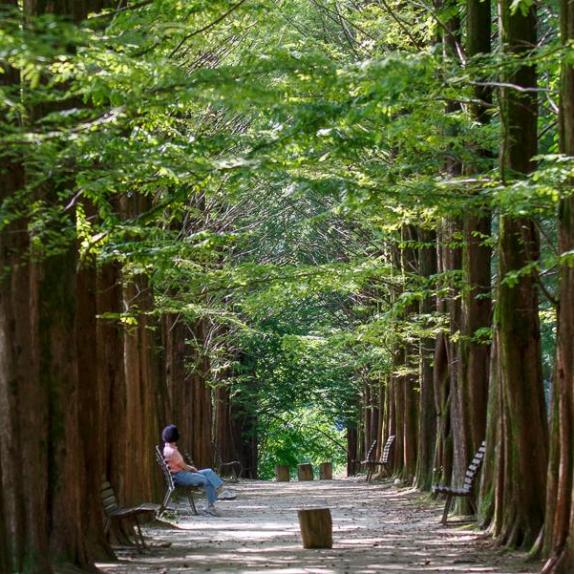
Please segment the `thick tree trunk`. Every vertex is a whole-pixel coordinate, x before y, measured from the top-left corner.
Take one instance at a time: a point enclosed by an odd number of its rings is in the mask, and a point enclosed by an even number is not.
[[[232,415],[232,407],[229,388],[225,386],[219,386],[215,389],[214,396],[214,459],[216,465],[238,459],[236,443],[231,419]]]
[[[452,474],[447,481],[452,484],[462,484],[466,468],[470,458],[468,450],[468,422],[465,417],[465,405],[464,386],[460,376],[460,337],[462,325],[461,278],[463,263],[463,221],[460,216],[455,215],[446,219],[443,224],[444,254],[444,262],[449,290],[446,305],[449,318],[449,334],[446,344],[448,367],[452,448]],[[444,60],[452,65],[458,65],[458,56],[462,33],[457,3],[452,0],[444,0],[443,6],[452,10],[450,17],[447,21],[443,33]],[[449,178],[459,177],[463,171],[462,161],[453,153],[446,161],[445,169]],[[447,102],[446,107],[446,114],[461,114],[462,106],[456,102]],[[459,498],[456,502],[458,510],[468,511],[468,501],[464,498]],[[458,135],[455,128],[447,128],[447,135],[454,136]]]
[[[399,333],[395,345],[394,365],[393,369],[394,373],[391,378],[391,392],[394,396],[394,403],[393,408],[395,428],[394,459],[394,469],[405,481],[410,482],[414,479],[416,471],[418,416],[418,382],[416,373],[418,364],[418,347],[404,341]],[[414,245],[418,238],[416,229],[411,226],[404,226],[401,233],[401,245],[396,262],[401,272],[406,288],[412,277],[418,270],[417,250]],[[399,318],[404,321],[417,311],[414,302],[399,313]]]
[[[119,496],[125,505],[136,505],[144,501],[152,500],[160,493],[161,477],[153,456],[153,448],[160,440],[161,425],[166,422],[162,420],[166,410],[165,401],[164,377],[160,377],[158,345],[154,333],[159,325],[149,315],[153,307],[153,295],[149,280],[144,275],[128,276],[124,275],[122,281],[123,311],[130,315],[131,323],[126,326],[123,336],[124,378],[126,391],[125,396],[125,433],[123,441],[124,451],[123,474],[123,489]],[[133,218],[145,212],[152,206],[148,198],[137,195],[129,198],[121,197],[121,212],[124,217]]]
[[[159,475],[152,455],[154,446],[160,439],[160,418],[164,410],[159,400],[160,396],[155,366],[156,354],[155,342],[150,329],[150,321],[146,314],[153,306],[148,280],[143,277],[136,277],[129,280],[124,287],[124,308],[134,315],[136,324],[127,328],[123,338],[124,346],[126,393],[126,434],[125,438],[124,489],[121,496],[125,504],[138,504],[143,501],[152,499],[158,487]]]
[[[86,477],[85,490],[86,496],[81,505],[83,515],[82,520],[85,525],[85,536],[90,556],[98,559],[109,558],[114,556],[106,540],[102,515],[101,502],[95,493],[99,493],[103,477],[106,473],[106,441],[108,436],[106,432],[106,418],[104,410],[108,406],[100,384],[98,365],[100,358],[98,354],[97,299],[96,293],[98,285],[95,261],[85,261],[77,275],[78,306],[76,319],[77,346],[79,389],[80,435],[85,456],[85,473]]]
[[[451,387],[449,377],[448,334],[442,330],[438,335],[435,342],[433,366],[433,384],[436,418],[437,416],[436,429],[436,443],[434,451],[434,464],[435,474],[433,478],[433,483],[449,483],[452,473],[452,448],[451,425]],[[446,271],[445,243],[445,234],[444,227],[440,226],[437,236],[437,270],[440,275]],[[438,297],[436,305],[438,316],[445,316],[447,312],[447,301],[442,297]]]
[[[0,513],[3,531],[0,535],[0,546],[4,571],[22,571],[25,562],[31,573],[50,572],[47,527],[43,518],[46,514],[45,482],[46,450],[42,446],[46,436],[45,419],[42,412],[35,413],[36,401],[41,404],[46,396],[38,384],[36,283],[34,277],[34,268],[30,261],[28,223],[25,218],[17,218],[0,230],[0,344]],[[0,165],[0,202],[13,201],[18,193],[23,195],[24,169],[18,151],[7,149]],[[18,72],[6,66],[0,76],[1,87],[12,91],[15,99],[20,88]],[[32,472],[29,480],[22,481],[22,469],[28,465],[41,471]],[[0,6],[18,8],[18,0],[6,0]],[[17,201],[24,204],[28,198],[22,195]]]
[[[191,350],[186,342],[186,338],[193,338],[193,334],[182,317],[174,315],[167,315],[162,318],[162,327],[165,364],[165,373],[168,396],[168,411],[164,424],[172,423],[177,425],[181,436],[180,447],[193,456],[195,462],[195,454],[193,450],[193,428],[192,424],[193,384],[191,373]]]
[[[47,257],[42,261],[39,288],[40,358],[39,367],[41,387],[48,390],[47,402],[38,405],[37,412],[43,411],[48,423],[49,444],[48,449],[47,495],[49,500],[50,550],[54,559],[87,566],[87,555],[84,539],[85,526],[81,506],[86,497],[84,490],[86,482],[85,471],[81,463],[84,459],[79,426],[79,403],[80,399],[76,340],[77,326],[77,278],[76,274],[77,258],[76,246],[72,245],[62,253]]]
[[[532,220],[504,215],[500,219],[499,258],[499,270],[497,294],[496,325],[499,347],[498,353],[501,407],[500,415],[503,427],[502,445],[503,463],[495,471],[503,479],[502,520],[494,532],[502,542],[527,548],[534,543],[544,522],[547,454],[547,425],[542,380],[538,310],[537,279],[534,272],[524,273],[514,283],[508,280],[510,273],[516,273],[537,260],[539,252],[539,238]],[[502,114],[505,133],[502,151],[502,168],[509,177],[529,173],[533,168],[533,161],[537,148],[537,99],[534,93],[505,89]],[[510,0],[500,0],[502,42],[506,53],[519,57],[536,46],[536,6],[532,6],[525,17],[520,10],[511,13]],[[506,78],[508,82],[526,88],[536,87],[536,70],[530,65],[521,65]]]
[[[471,454],[477,451],[485,436],[490,360],[490,346],[477,339],[477,333],[491,327],[491,249],[487,244],[491,231],[491,214],[484,206],[480,215],[465,216],[463,226],[464,241],[463,254],[463,276],[465,287],[463,294],[463,309],[461,329],[461,345],[459,350],[460,378],[464,399],[463,416],[467,424],[467,445]],[[478,0],[467,0],[467,35],[466,56],[472,58],[481,54],[488,54],[491,49],[491,3]],[[491,97],[491,88],[478,85],[475,89],[475,96],[478,103],[471,108],[472,119],[478,123],[485,124],[489,122],[488,107]],[[477,150],[478,155],[486,155],[482,151]]]
[[[566,574],[574,570],[574,364],[574,265],[571,258],[562,260],[560,266],[560,301],[558,313],[557,362],[554,390],[553,419],[551,441],[551,452],[549,465],[545,531],[545,551],[551,555],[543,570],[543,574]],[[574,156],[574,66],[565,59],[562,66],[560,121],[561,152],[569,156]],[[561,200],[559,212],[559,251],[562,255],[574,251],[574,197]],[[563,46],[570,44],[574,38],[574,3],[570,0],[561,0],[561,29]]]
[[[415,483],[418,489],[429,490],[432,484],[437,427],[437,418],[434,392],[433,363],[434,339],[428,338],[423,338],[420,343],[420,403],[419,410],[420,414],[418,432],[418,445],[416,479]],[[428,278],[436,274],[437,269],[436,252],[436,233],[427,231],[421,231],[421,240],[424,246],[420,248],[419,259],[419,272],[422,277]],[[436,310],[436,302],[432,296],[426,296],[420,306],[420,312],[425,315],[429,315]]]
[[[448,377],[450,404],[450,424],[452,444],[452,474],[448,482],[452,484],[462,484],[467,466],[470,459],[467,446],[467,433],[468,421],[464,418],[465,400],[459,367],[461,359],[459,352],[460,348],[458,341],[460,335],[462,316],[462,310],[460,298],[461,291],[459,285],[462,266],[462,249],[460,239],[462,232],[462,224],[459,218],[451,218],[445,221],[445,262],[449,287],[449,293],[446,305],[449,318],[449,332],[446,344],[446,350],[448,365]],[[468,503],[463,496],[457,500],[457,508],[462,511],[468,510]],[[452,175],[459,175],[460,165],[450,167]]]
[[[83,504],[88,498],[84,473],[85,455],[79,429],[79,391],[77,342],[77,279],[76,274],[77,252],[73,243],[54,252],[36,254],[36,263],[30,264],[28,249],[28,232],[26,222],[20,219],[14,223],[7,253],[2,248],[3,268],[11,268],[2,287],[2,304],[10,304],[11,310],[7,313],[0,311],[2,336],[10,332],[10,342],[2,346],[12,388],[10,396],[1,398],[0,402],[8,411],[7,424],[18,422],[13,428],[8,449],[19,448],[12,460],[19,468],[19,475],[11,475],[2,451],[3,493],[14,495],[10,507],[3,503],[9,529],[15,534],[9,550],[12,569],[30,572],[50,572],[54,564],[69,563],[82,568],[91,568],[91,562],[84,539]],[[49,5],[27,2],[25,6],[27,17],[31,18],[48,10],[58,14],[80,18],[85,15],[86,3],[76,2],[73,13],[56,1]],[[11,165],[9,170],[11,181],[10,187],[0,186],[5,192],[12,194],[22,190],[22,166]],[[56,205],[59,197],[54,183],[48,182],[36,193],[49,205]],[[33,121],[43,115],[39,105],[29,113]],[[70,219],[66,224],[72,227],[75,223]],[[22,472],[26,472],[26,480],[22,480]]]
[[[192,391],[191,413],[192,427],[192,455],[197,466],[202,467],[208,467],[213,466],[212,408],[212,389],[208,384],[210,368],[210,361],[205,348],[208,326],[205,320],[199,320],[193,327],[195,343],[191,353],[194,369],[191,375]]]
[[[9,541],[7,533],[7,523],[6,519],[8,516],[4,509],[4,504],[3,497],[0,496],[0,516],[4,516],[4,520],[0,521],[0,574],[9,574],[11,569],[10,564]],[[0,452],[0,483],[1,485],[2,471],[2,457]]]

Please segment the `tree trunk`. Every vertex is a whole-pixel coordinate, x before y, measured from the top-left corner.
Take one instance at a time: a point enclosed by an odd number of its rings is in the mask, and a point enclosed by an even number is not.
[[[357,433],[356,428],[349,423],[347,426],[346,439],[347,437],[347,476],[354,476],[356,473],[358,462],[356,462],[360,460],[359,456],[359,452],[357,446]]]
[[[103,476],[106,472],[105,462],[107,446],[105,442],[107,438],[104,409],[108,406],[100,384],[104,382],[99,378],[97,366],[99,362],[97,338],[97,274],[95,262],[91,259],[83,263],[77,275],[78,304],[76,318],[77,347],[79,388],[80,436],[85,457],[85,474],[86,478],[85,491],[86,496],[81,505],[85,527],[85,537],[90,555],[95,559],[108,559],[114,556],[106,540],[100,498],[94,494],[100,491]]]
[[[420,414],[418,432],[418,446],[416,476],[415,485],[422,490],[430,490],[432,484],[437,425],[437,416],[434,392],[433,369],[433,361],[434,339],[430,338],[422,338],[420,344],[420,405],[419,410]],[[436,233],[428,231],[421,231],[421,240],[425,246],[420,248],[419,259],[419,273],[424,278],[428,278],[436,274]],[[429,315],[436,310],[436,302],[432,296],[426,296],[420,306],[420,312],[424,315]]]
[[[125,417],[127,396],[123,351],[124,347],[124,328],[118,319],[103,318],[105,314],[120,314],[123,310],[123,302],[121,269],[119,264],[106,263],[98,270],[96,300],[97,313],[100,317],[97,322],[97,364],[98,388],[100,395],[100,425],[99,430],[106,448],[104,455],[104,464],[101,479],[109,480],[117,493],[124,493],[126,458],[124,438],[127,426]]]
[[[195,463],[200,467],[210,467],[213,463],[212,422],[212,390],[208,384],[210,363],[205,347],[208,326],[203,319],[196,322],[193,328],[193,333],[195,341],[191,353],[194,369],[191,375],[192,389],[191,417],[192,421],[192,453]]]
[[[502,542],[515,546],[530,547],[536,539],[544,522],[547,452],[547,425],[542,380],[538,310],[537,278],[534,272],[523,273],[513,284],[508,281],[508,273],[517,272],[539,259],[539,238],[532,220],[504,215],[500,218],[499,257],[499,270],[497,292],[496,324],[499,346],[498,354],[500,383],[503,464],[495,470],[503,480],[503,519],[495,533]],[[537,150],[537,99],[535,93],[504,89],[502,115],[505,133],[502,149],[502,168],[510,176],[527,174],[534,168],[533,159]],[[500,0],[501,32],[504,50],[509,54],[520,56],[536,46],[536,6],[530,7],[526,16],[519,9],[511,14],[511,0]],[[536,87],[536,71],[533,66],[523,64],[512,70],[505,81],[526,88]]]
[[[45,486],[46,450],[42,446],[46,436],[44,413],[35,413],[36,402],[41,405],[45,397],[38,383],[36,283],[34,279],[34,266],[30,263],[28,221],[20,216],[0,229],[0,344],[0,514],[3,531],[0,535],[0,546],[4,571],[22,571],[25,563],[32,574],[50,572],[47,529],[41,518],[46,515],[45,498]],[[23,195],[24,169],[19,152],[14,149],[6,149],[0,164],[0,202],[15,200],[18,194],[23,194],[17,201],[24,204],[30,198]],[[0,76],[0,87],[13,92],[13,97],[17,100],[20,87],[20,78],[16,70],[6,66]],[[29,464],[41,471],[34,473],[27,482],[22,480],[22,469]],[[1,3],[2,8],[18,8],[18,0],[7,0]]]
[[[491,215],[487,206],[477,206],[479,215],[465,215],[463,219],[463,280],[461,334],[459,346],[459,374],[462,402],[461,408],[465,431],[467,457],[477,451],[485,437],[490,359],[490,348],[486,334],[480,339],[476,334],[491,327],[491,248],[486,244],[491,232]],[[478,55],[491,53],[491,3],[478,0],[467,0],[467,21],[466,52],[467,58],[472,59]],[[470,108],[472,120],[479,124],[485,124],[489,122],[488,107],[491,100],[491,87],[477,86],[474,91],[477,103]],[[468,173],[475,173],[477,168],[467,166],[464,170]],[[476,152],[479,157],[486,157],[487,153],[477,148]]]
[[[574,570],[574,364],[574,265],[571,256],[560,261],[560,301],[558,313],[557,361],[554,390],[553,418],[548,479],[549,483],[546,506],[545,541],[546,553],[551,552],[550,557],[543,570],[543,574],[566,574]],[[561,152],[569,156],[574,156],[574,67],[565,57],[562,64],[561,100],[560,105],[560,134]],[[559,251],[562,256],[574,250],[574,196],[561,201],[559,212]],[[574,3],[570,0],[561,0],[561,23],[562,45],[567,46],[574,38]]]
[[[439,483],[449,483],[452,473],[452,450],[451,427],[451,389],[449,377],[448,337],[446,332],[441,331],[436,338],[433,365],[433,383],[435,406],[437,421],[436,445],[434,451],[434,461],[435,475],[432,482]],[[446,270],[444,239],[445,235],[444,226],[440,226],[437,236],[437,270],[440,275]],[[447,301],[442,297],[438,297],[436,305],[438,316],[444,316],[447,312]]]

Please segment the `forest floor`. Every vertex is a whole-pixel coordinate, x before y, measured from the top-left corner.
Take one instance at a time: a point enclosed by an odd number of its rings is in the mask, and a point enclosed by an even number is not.
[[[118,549],[119,562],[97,565],[108,574],[159,574],[192,572],[268,574],[329,573],[480,573],[503,574],[540,571],[540,564],[525,562],[525,556],[517,553],[501,552],[472,523],[455,517],[450,519],[447,528],[439,524],[443,503],[433,501],[410,488],[398,488],[390,481],[368,484],[355,478],[344,480],[282,483],[259,481],[243,481],[231,486],[238,494],[237,500],[217,502],[220,516],[192,516],[184,513],[184,504],[178,505],[177,528],[155,523],[145,528],[146,539],[155,547],[140,555],[129,549]],[[297,508],[329,507],[332,513],[334,546],[331,550],[304,550],[301,545],[297,515]]]

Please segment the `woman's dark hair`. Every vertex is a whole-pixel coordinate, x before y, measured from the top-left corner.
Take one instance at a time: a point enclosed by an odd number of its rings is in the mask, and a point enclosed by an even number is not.
[[[165,443],[169,443],[176,442],[180,437],[178,430],[176,426],[171,424],[164,428],[161,435],[162,439]]]

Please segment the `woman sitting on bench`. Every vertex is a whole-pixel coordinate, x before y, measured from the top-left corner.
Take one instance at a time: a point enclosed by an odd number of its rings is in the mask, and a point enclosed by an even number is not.
[[[208,514],[216,515],[215,502],[218,498],[227,499],[231,499],[237,497],[229,491],[224,491],[218,496],[217,490],[224,484],[221,478],[211,469],[205,469],[199,470],[195,467],[187,464],[179,451],[176,443],[180,437],[177,427],[172,424],[165,427],[162,432],[162,439],[164,442],[163,455],[169,469],[173,476],[174,485],[187,487],[192,486],[203,486],[207,496],[208,505],[205,509]]]

